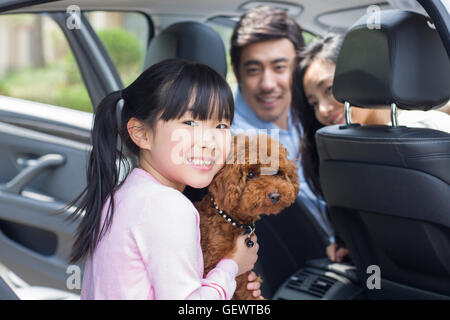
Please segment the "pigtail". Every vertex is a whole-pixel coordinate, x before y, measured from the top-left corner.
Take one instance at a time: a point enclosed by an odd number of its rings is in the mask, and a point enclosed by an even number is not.
[[[117,167],[117,159],[120,165],[123,161],[123,153],[117,148],[119,136],[119,128],[116,113],[116,106],[121,97],[120,91],[115,91],[104,98],[98,106],[95,115],[92,133],[92,149],[87,168],[87,186],[82,192],[69,206],[74,205],[78,208],[71,214],[70,218],[74,219],[84,213],[76,233],[76,239],[73,246],[70,261],[75,262],[81,259],[92,252],[103,235],[111,224],[114,211],[114,201],[112,201],[114,193],[119,183],[119,170]],[[102,216],[102,208],[108,198],[111,199],[105,219],[101,226]]]

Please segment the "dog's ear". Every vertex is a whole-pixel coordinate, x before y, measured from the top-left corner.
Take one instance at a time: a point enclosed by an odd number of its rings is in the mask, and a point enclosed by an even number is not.
[[[245,169],[245,165],[247,161],[248,151],[249,137],[244,134],[233,136],[232,148],[225,165],[216,175],[209,187],[209,191],[213,194],[216,199],[216,203],[220,205],[225,210],[231,210],[237,205],[246,183],[246,177],[243,172]]]
[[[289,160],[288,157],[288,151],[281,144],[280,146],[280,167],[284,168],[285,174],[289,180],[294,186],[294,190],[296,195],[297,195],[299,191],[299,187],[298,168],[296,164],[297,159]]]
[[[213,196],[214,195],[216,203],[224,210],[230,210],[236,206],[245,186],[245,177],[243,176],[242,167],[244,166],[237,164],[226,164],[218,173],[213,180],[209,187],[209,190]]]
[[[285,167],[287,168],[286,173],[288,177],[288,178],[294,186],[294,191],[296,195],[298,194],[299,190],[299,179],[297,171],[298,169],[297,165],[295,164],[295,160],[289,160],[285,159],[288,161],[288,165]]]

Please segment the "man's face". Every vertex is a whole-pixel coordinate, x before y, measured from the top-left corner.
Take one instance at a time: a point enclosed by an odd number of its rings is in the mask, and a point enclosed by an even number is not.
[[[287,118],[291,102],[291,84],[296,55],[294,45],[290,40],[284,38],[280,39],[263,41],[248,45],[242,49],[239,65],[239,83],[243,97],[258,117],[262,120],[269,122],[273,122],[283,129],[287,126]]]

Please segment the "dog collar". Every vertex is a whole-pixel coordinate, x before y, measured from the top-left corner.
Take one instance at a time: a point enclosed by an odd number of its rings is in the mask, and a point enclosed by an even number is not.
[[[246,241],[246,245],[249,247],[253,247],[254,244],[252,240],[250,239],[252,234],[255,232],[255,222],[251,225],[245,224],[240,223],[227,214],[226,212],[220,209],[214,200],[212,196],[210,197],[214,207],[217,211],[219,215],[225,219],[226,221],[230,223],[234,226],[244,229],[244,234],[245,234],[249,233]]]

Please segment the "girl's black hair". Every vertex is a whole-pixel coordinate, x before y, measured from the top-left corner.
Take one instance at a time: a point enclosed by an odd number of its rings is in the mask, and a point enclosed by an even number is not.
[[[318,196],[323,198],[323,193],[320,185],[319,172],[319,161],[315,137],[316,131],[324,126],[317,119],[314,112],[314,108],[310,106],[306,98],[303,87],[303,81],[305,73],[311,64],[317,59],[330,60],[336,64],[343,39],[341,35],[328,35],[323,38],[317,39],[307,46],[300,54],[300,62],[294,73],[292,92],[293,101],[292,105],[303,128],[303,135],[300,146],[302,168],[307,183],[311,190]]]
[[[139,147],[134,144],[127,131],[127,123],[131,118],[135,118],[143,122],[152,130],[159,119],[166,121],[181,118],[187,110],[192,111],[194,119],[205,120],[215,117],[219,120],[224,120],[232,121],[234,113],[234,105],[232,93],[228,85],[221,75],[208,66],[201,64],[178,59],[169,59],[156,64],[147,69],[131,84],[125,89],[111,93],[102,100],[98,106],[96,111],[92,133],[92,148],[87,168],[87,186],[77,198],[67,206],[77,206],[76,210],[69,217],[73,219],[82,216],[76,235],[76,239],[72,249],[70,261],[75,262],[92,253],[101,238],[111,225],[114,212],[114,194],[120,184],[119,178],[124,172],[129,173],[130,167],[122,151],[122,142],[135,156],[139,156]],[[117,105],[120,99],[125,100],[119,121],[116,113]],[[102,222],[102,209],[108,199],[110,200],[106,216]]]

